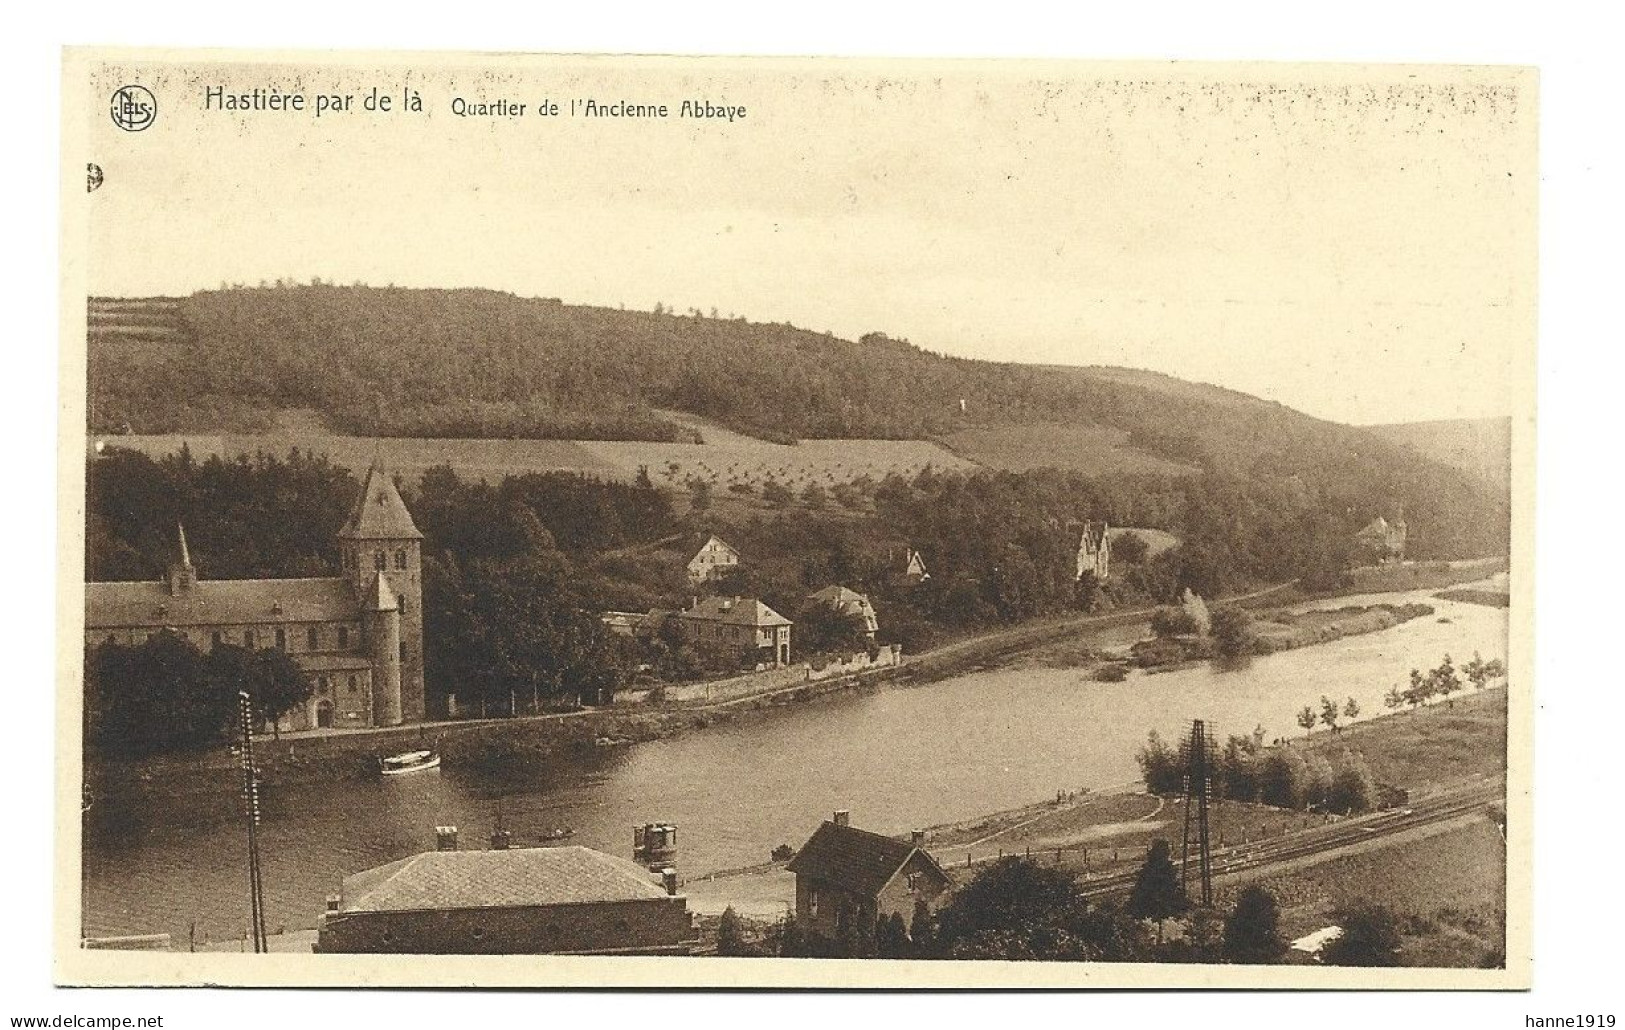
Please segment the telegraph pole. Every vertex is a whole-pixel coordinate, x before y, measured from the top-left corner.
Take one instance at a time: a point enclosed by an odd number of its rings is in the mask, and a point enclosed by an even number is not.
[[[1208,801],[1212,793],[1214,746],[1202,720],[1194,720],[1189,738],[1184,748],[1186,754],[1184,831],[1182,845],[1181,884],[1190,897],[1189,880],[1192,844],[1196,844],[1199,872],[1200,904],[1205,907],[1212,906],[1212,879]],[[1196,822],[1193,834],[1193,814]]]
[[[245,691],[239,691],[241,743],[240,751],[247,830],[252,930],[255,954],[268,952],[261,866],[257,830],[260,819],[259,786],[253,751],[252,730],[253,719],[251,695]]]

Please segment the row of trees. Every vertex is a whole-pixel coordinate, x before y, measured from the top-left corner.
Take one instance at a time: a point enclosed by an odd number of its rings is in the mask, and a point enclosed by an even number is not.
[[[1378,803],[1378,787],[1361,754],[1344,749],[1335,766],[1316,750],[1302,751],[1287,745],[1264,747],[1262,726],[1249,735],[1231,735],[1208,761],[1214,773],[1213,787],[1218,797],[1265,804],[1295,810],[1315,810],[1348,813],[1368,811]],[[1184,793],[1186,773],[1189,767],[1188,744],[1173,749],[1154,730],[1136,755],[1147,790],[1159,795],[1172,796]]]
[[[1444,697],[1449,705],[1453,705],[1451,695],[1463,688],[1462,673],[1476,689],[1482,689],[1492,681],[1506,675],[1506,665],[1499,659],[1484,660],[1476,650],[1473,659],[1458,671],[1449,655],[1445,655],[1440,665],[1425,673],[1418,669],[1411,669],[1407,688],[1395,686],[1384,696],[1384,705],[1392,711],[1408,706],[1413,710],[1432,701],[1436,697]]]
[[[238,723],[240,690],[249,692],[257,719],[275,724],[275,719],[309,699],[311,686],[293,660],[283,651],[271,649],[252,650],[224,643],[206,653],[174,632],[164,631],[135,646],[104,643],[87,649],[85,661],[84,736],[87,746],[105,753],[136,757],[149,754],[214,746],[232,737]]]

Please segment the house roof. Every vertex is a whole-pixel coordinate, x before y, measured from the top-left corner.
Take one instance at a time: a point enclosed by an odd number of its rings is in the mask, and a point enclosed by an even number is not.
[[[367,540],[396,540],[421,539],[422,535],[416,527],[391,477],[375,462],[369,469],[360,495],[344,525],[337,534],[340,538]]]
[[[808,601],[809,605],[824,605],[832,608],[844,616],[855,616],[863,618],[867,629],[872,632],[879,628],[875,610],[868,598],[862,594],[840,585],[831,585],[820,590],[809,596]]]
[[[147,627],[153,628],[249,624],[301,623],[358,619],[359,610],[346,582],[337,578],[303,579],[200,581],[172,596],[166,583],[153,581],[86,583],[86,628]]]
[[[703,551],[713,543],[737,558],[740,554],[737,550],[719,537],[713,534],[691,536],[689,542],[689,548],[692,555],[691,560],[698,559]]]
[[[905,841],[826,820],[786,866],[790,872],[840,884],[849,889],[868,895],[878,894],[916,852],[946,881],[948,876],[928,853]]]
[[[792,625],[791,621],[779,614],[759,600],[734,597],[701,597],[693,607],[680,613],[681,618],[733,625],[746,625],[759,627]]]
[[[342,883],[340,912],[373,912],[525,907],[630,901],[668,897],[665,890],[634,862],[579,846],[480,851],[436,851],[423,853],[346,877]]]

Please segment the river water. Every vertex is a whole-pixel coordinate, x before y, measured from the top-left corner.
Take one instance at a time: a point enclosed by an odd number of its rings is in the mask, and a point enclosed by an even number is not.
[[[1093,683],[1083,670],[1018,665],[864,695],[843,695],[664,740],[476,772],[451,768],[385,780],[293,785],[271,790],[261,837],[269,927],[308,928],[345,875],[432,848],[432,827],[455,824],[466,847],[481,847],[500,819],[520,846],[557,827],[573,828],[572,842],[630,857],[632,826],[654,820],[678,824],[679,866],[687,875],[763,862],[775,844],[797,846],[836,808],[850,808],[854,824],[891,834],[1054,798],[1056,790],[1107,787],[1138,779],[1134,754],[1152,728],[1173,739],[1195,718],[1205,718],[1218,739],[1262,725],[1268,738],[1301,734],[1293,715],[1324,695],[1358,700],[1363,718],[1384,712],[1382,696],[1414,667],[1431,668],[1447,652],[1461,665],[1476,649],[1486,657],[1506,657],[1507,610],[1439,600],[1424,592],[1335,599],[1304,608],[1423,601],[1438,611],[1392,629],[1254,659],[1243,669],[1221,670],[1207,664],[1153,675],[1135,672],[1123,683]],[[121,832],[87,835],[84,859],[84,929],[90,935],[167,932],[184,942],[193,923],[200,938],[238,936],[247,925],[246,853],[241,822],[179,810],[143,812]]]

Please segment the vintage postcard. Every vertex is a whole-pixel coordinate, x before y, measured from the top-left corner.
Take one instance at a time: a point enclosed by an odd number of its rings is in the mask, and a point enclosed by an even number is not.
[[[63,66],[58,983],[102,985],[1524,988],[1531,984],[1531,636],[1538,80],[1522,68],[69,49]]]

